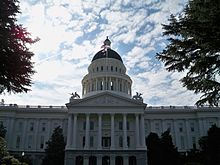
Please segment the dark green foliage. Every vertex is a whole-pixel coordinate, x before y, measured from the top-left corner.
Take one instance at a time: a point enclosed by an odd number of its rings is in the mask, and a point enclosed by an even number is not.
[[[185,8],[182,14],[177,17],[171,15],[168,25],[163,25],[163,29],[165,30],[163,34],[168,37],[169,44],[162,52],[158,53],[156,57],[161,61],[165,63],[165,66],[168,71],[176,71],[180,72],[187,71],[186,75],[180,80],[186,88],[195,92],[196,94],[201,93],[203,94],[200,99],[195,103],[198,105],[203,105],[207,103],[212,106],[219,106],[220,92],[220,23],[220,0],[191,0]]]
[[[147,150],[148,165],[158,165],[162,164],[161,155],[160,144],[160,140],[157,134],[155,133],[150,133],[147,138],[146,140]]]
[[[63,133],[62,127],[61,129],[59,125],[59,127],[55,128],[52,135],[50,139],[47,143],[47,148],[45,150],[46,155],[43,160],[42,165],[63,165],[64,163],[65,145]]]
[[[219,165],[220,163],[220,132],[220,128],[219,128],[215,125],[214,125],[209,129],[208,134],[209,135],[202,137],[199,141],[199,142],[201,149],[201,155],[204,165]]]
[[[6,133],[7,131],[3,124],[0,124],[0,137],[5,138]]]
[[[161,136],[161,138],[159,138],[157,134],[151,132],[147,138],[147,146],[148,152],[147,150],[148,158],[148,165],[162,165],[166,164],[173,165],[181,165],[181,161],[180,156],[175,146],[173,145],[172,138],[169,131],[165,131]]]
[[[16,15],[21,12],[19,10],[18,0],[1,0],[0,11],[0,94],[4,92],[4,91],[18,93],[23,92],[27,92],[29,89],[27,87],[31,85],[31,78],[30,76],[34,73],[33,68],[33,63],[31,62],[31,58],[33,54],[26,45],[35,43],[38,39],[35,40],[31,39],[30,35],[22,25],[16,24]]]

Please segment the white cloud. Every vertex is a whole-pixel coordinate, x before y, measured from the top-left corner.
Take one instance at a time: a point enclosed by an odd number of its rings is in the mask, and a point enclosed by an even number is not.
[[[34,83],[31,92],[27,94],[7,95],[4,96],[6,103],[28,104],[63,105],[68,101],[69,97],[68,93],[75,91],[81,94],[81,79],[87,72],[87,68],[93,56],[100,48],[106,36],[110,36],[113,48],[118,49],[115,45],[122,43],[129,46],[130,52],[123,52],[124,63],[127,67],[128,73],[130,73],[133,81],[133,91],[139,91],[143,92],[146,103],[164,105],[192,105],[198,97],[192,93],[183,88],[179,81],[182,75],[181,73],[168,73],[153,57],[152,52],[157,52],[159,47],[161,49],[165,47],[161,24],[166,23],[168,18],[171,13],[176,13],[181,11],[186,1],[177,0],[155,1],[154,0],[148,1],[144,0],[136,1],[126,0],[120,1],[116,0],[110,1],[97,0],[92,1],[68,0],[47,0],[33,1],[23,0],[20,5],[22,14],[20,15],[19,20],[33,36],[38,36],[41,40],[32,46],[31,50],[35,53],[34,57],[36,74],[33,77]]]

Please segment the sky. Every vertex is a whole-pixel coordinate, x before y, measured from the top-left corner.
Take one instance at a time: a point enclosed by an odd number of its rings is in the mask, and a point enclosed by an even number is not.
[[[87,69],[95,53],[100,50],[107,35],[112,43],[111,48],[120,54],[127,69],[127,73],[133,81],[132,89],[133,95],[137,92],[143,93],[143,98],[145,103],[152,106],[168,106],[172,105],[177,106],[194,105],[199,96],[190,91],[186,90],[179,81],[183,77],[184,73],[175,73],[166,71],[163,64],[155,58],[156,53],[162,51],[168,43],[165,36],[162,35],[163,30],[161,24],[167,24],[170,14],[178,15],[183,9],[188,0],[89,0],[85,1],[75,0],[20,0],[20,6],[21,14],[17,15],[18,23],[24,25],[34,38],[39,36],[40,40],[29,48],[35,54],[33,58],[35,74],[32,77],[33,84],[29,93],[15,94],[2,94],[0,98],[5,100],[5,104],[32,105],[64,105],[69,102],[70,93],[77,91],[81,96],[81,81],[84,75],[88,73]]]

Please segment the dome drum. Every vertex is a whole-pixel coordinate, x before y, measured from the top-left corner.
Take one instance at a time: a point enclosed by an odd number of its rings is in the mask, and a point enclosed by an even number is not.
[[[119,54],[110,48],[110,44],[111,44],[110,40],[106,39],[104,43],[104,49],[95,54],[93,58],[91,63],[88,68],[88,74],[83,78],[82,83],[82,98],[87,97],[101,92],[108,91],[119,95],[124,97],[131,98],[132,94],[131,91],[132,81],[128,75],[126,73],[126,67],[125,67],[121,58]]]

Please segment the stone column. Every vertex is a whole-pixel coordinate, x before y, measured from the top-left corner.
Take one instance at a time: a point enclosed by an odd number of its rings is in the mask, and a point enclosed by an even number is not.
[[[139,139],[140,141],[139,132],[139,114],[135,114],[136,122],[136,126],[135,124],[136,128],[135,132],[136,136],[136,148],[139,148],[140,147],[140,143]]]
[[[179,139],[178,132],[178,127],[177,123],[178,125],[177,120],[174,120],[174,133],[175,131],[174,136],[175,134],[176,147],[180,147]]]
[[[203,119],[200,118],[198,121],[199,131],[200,137],[204,136],[204,132]]]
[[[110,158],[110,165],[115,165],[115,155],[111,155]],[[127,165],[128,165],[128,164],[127,163]]]
[[[141,147],[146,148],[145,141],[145,128],[144,123],[145,125],[144,120],[144,114],[142,114],[140,119],[141,121],[140,122],[141,126],[140,124],[141,138]]]
[[[14,123],[15,119],[14,118],[10,118],[10,122],[9,133],[9,137],[8,135],[9,139],[9,142],[7,143],[9,146],[9,148],[14,148],[13,144],[12,146],[13,143],[13,139],[14,141],[15,137],[10,135],[13,135],[14,129]]]
[[[102,149],[102,114],[98,114],[98,149]]]
[[[123,114],[123,149],[127,149],[128,148],[127,141],[127,115],[125,114]]]
[[[76,146],[76,139],[77,135],[76,137],[77,131],[77,114],[74,114],[74,118],[73,129],[73,147],[75,150]]]
[[[72,124],[72,114],[70,114],[68,118],[68,126],[67,139],[67,144],[66,148],[69,148],[71,145],[71,143],[72,139],[71,141],[72,137],[72,132],[71,128]],[[48,131],[50,131],[49,129]]]
[[[88,156],[84,156],[83,159],[83,165],[89,165],[89,157]]]
[[[23,149],[25,150],[27,146],[26,141],[27,143],[26,139],[27,133],[26,135],[27,129],[27,119],[23,119],[24,121],[24,126],[22,135],[22,139]]]
[[[34,146],[33,144],[35,150],[37,150],[37,146],[38,142],[37,144],[38,140],[38,135],[39,131],[38,133],[39,127],[39,119],[36,119],[36,128],[34,132],[34,137],[33,138],[34,142]],[[49,131],[48,130],[48,132],[49,132]]]
[[[128,156],[129,155],[125,155],[124,157],[123,155],[123,165],[129,165]]]
[[[85,140],[85,147],[83,148],[88,149],[89,147],[89,137],[90,139],[89,134],[90,123],[89,116],[91,114],[86,114],[86,127]]]
[[[102,165],[102,155],[97,155],[97,165]]]
[[[95,81],[96,79],[96,86],[95,90],[98,91],[98,79],[96,77]]]
[[[188,149],[192,148],[190,137],[190,128],[191,130],[188,119],[186,119],[185,122],[186,133],[187,139],[187,147]]]
[[[115,149],[115,144],[114,135],[115,137],[114,132],[115,132],[114,129],[114,114],[111,114],[111,150]]]

